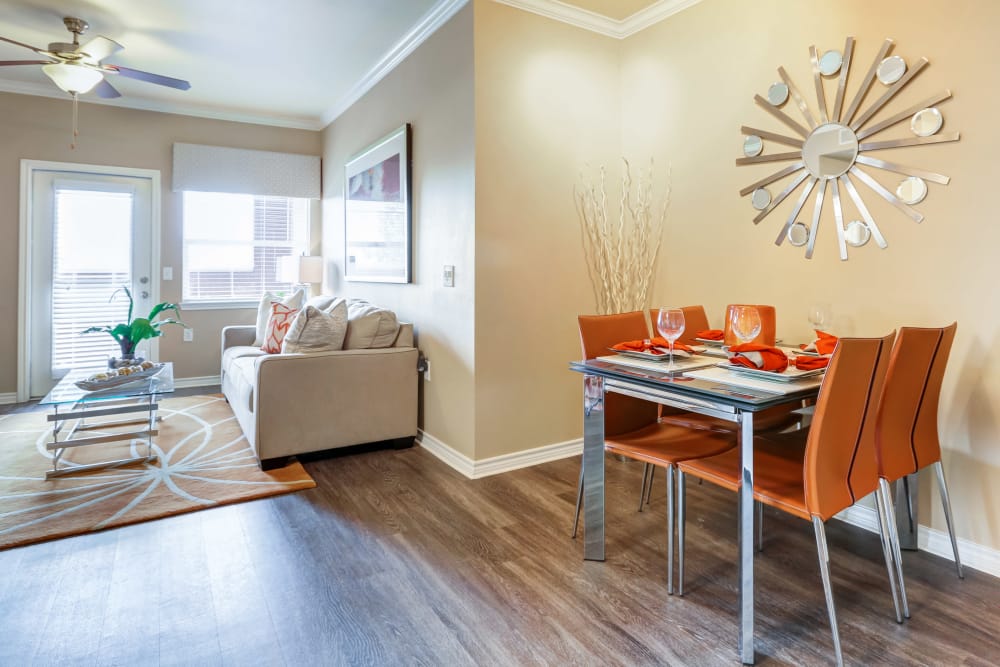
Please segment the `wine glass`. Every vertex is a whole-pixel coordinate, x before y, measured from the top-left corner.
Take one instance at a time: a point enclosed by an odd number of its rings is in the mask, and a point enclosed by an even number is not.
[[[810,305],[808,312],[808,319],[813,330],[821,329],[824,325],[828,323],[830,318],[829,307],[827,304],[818,302]]]
[[[735,305],[730,312],[730,320],[733,333],[741,344],[745,344],[758,336],[761,330],[761,321],[759,313],[756,307],[747,305]]]
[[[685,320],[683,310],[674,308],[660,308],[657,320],[657,329],[662,337],[668,341],[670,358],[669,361],[669,370],[673,370],[674,365],[673,358],[673,350],[675,341],[682,335],[685,329]]]

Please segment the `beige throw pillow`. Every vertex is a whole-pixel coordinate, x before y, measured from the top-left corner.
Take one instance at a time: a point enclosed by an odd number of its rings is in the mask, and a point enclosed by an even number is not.
[[[395,313],[389,310],[383,309],[364,301],[352,301],[348,307],[348,327],[343,349],[363,349],[384,348],[392,346],[397,336],[399,329],[399,324]]]
[[[254,346],[259,348],[265,344],[267,325],[271,315],[271,310],[272,303],[280,303],[293,309],[297,310],[301,309],[305,294],[302,289],[298,289],[291,294],[281,297],[269,292],[265,292],[261,299],[258,309],[256,324],[256,332]]]
[[[302,353],[332,351],[342,349],[347,329],[348,311],[346,302],[342,299],[335,301],[326,312],[310,305],[302,309],[293,321],[283,341],[282,352],[291,353]]]

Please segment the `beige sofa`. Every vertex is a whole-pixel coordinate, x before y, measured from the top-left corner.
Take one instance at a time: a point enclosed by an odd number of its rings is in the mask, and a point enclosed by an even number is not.
[[[359,444],[392,440],[397,447],[410,446],[417,431],[418,350],[413,346],[413,324],[401,323],[393,346],[377,349],[352,349],[302,354],[268,354],[253,345],[256,332],[254,325],[223,328],[221,378],[222,390],[263,469],[283,465],[291,455]]]

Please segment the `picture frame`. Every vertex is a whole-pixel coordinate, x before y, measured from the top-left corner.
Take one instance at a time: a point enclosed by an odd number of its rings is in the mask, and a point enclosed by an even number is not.
[[[345,166],[345,279],[349,281],[403,283],[411,282],[412,264],[411,240],[412,228],[411,176],[411,125],[407,123],[350,158]]]

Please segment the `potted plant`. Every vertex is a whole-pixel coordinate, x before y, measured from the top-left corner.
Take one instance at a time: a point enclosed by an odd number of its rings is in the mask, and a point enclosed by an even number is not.
[[[144,340],[158,337],[162,335],[161,327],[168,324],[176,324],[188,329],[187,325],[178,319],[166,318],[156,319],[166,311],[173,311],[180,317],[180,310],[176,304],[165,302],[155,305],[146,318],[139,317],[132,319],[134,302],[129,288],[123,286],[114,292],[108,301],[114,300],[118,293],[124,291],[129,301],[127,322],[112,325],[94,326],[85,330],[80,334],[86,334],[98,332],[110,334],[119,345],[121,350],[121,360],[109,359],[109,366],[114,367],[139,363],[143,360],[135,358],[135,350],[137,345]]]

